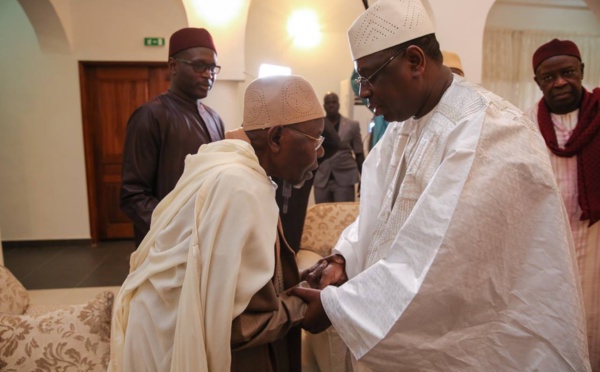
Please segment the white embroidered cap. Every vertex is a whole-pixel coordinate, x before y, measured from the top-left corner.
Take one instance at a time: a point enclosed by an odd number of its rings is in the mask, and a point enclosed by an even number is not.
[[[271,76],[257,79],[250,83],[245,92],[243,115],[243,127],[245,131],[249,131],[272,127],[278,125],[289,125],[324,117],[325,113],[313,88],[302,76],[291,76]]]
[[[435,32],[434,28],[423,5],[420,0],[380,0],[371,6],[356,19],[348,31],[348,36],[353,60],[369,55],[394,46]]]

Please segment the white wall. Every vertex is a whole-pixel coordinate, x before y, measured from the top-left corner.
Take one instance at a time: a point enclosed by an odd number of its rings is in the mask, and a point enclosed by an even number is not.
[[[0,125],[0,222],[3,240],[85,239],[90,238],[83,144],[78,61],[165,61],[168,48],[143,47],[143,37],[164,37],[167,42],[171,32],[188,25],[201,26],[200,21],[186,13],[185,5],[191,0],[35,0],[49,1],[64,30],[56,29],[56,24],[35,24],[42,29],[52,26],[52,32],[37,35],[18,0],[0,0]],[[320,97],[327,91],[339,91],[341,81],[349,78],[353,68],[345,32],[363,8],[361,0],[303,0],[301,6],[315,9],[323,26],[323,40],[320,46],[311,50],[300,50],[293,46],[287,34],[286,23],[293,6],[299,3],[294,0],[245,0],[248,11],[245,37],[230,37],[226,29],[215,29],[215,39],[225,47],[219,61],[224,71],[206,101],[222,115],[229,129],[239,126],[241,120],[243,89],[257,74],[260,63],[272,63],[290,66],[295,74],[303,75],[313,84]],[[494,0],[428,0],[427,6],[432,13],[442,48],[459,52],[469,79],[480,81],[483,28]],[[67,40],[57,40],[62,34]]]
[[[89,0],[85,1],[71,0],[69,9],[72,27],[70,31],[70,37],[73,41],[73,55],[80,60],[103,61],[168,61],[168,39],[173,32],[188,25],[183,5],[178,1],[150,0]],[[144,37],[165,37],[165,47],[146,47],[143,43]]]
[[[486,27],[497,28],[539,30],[559,30],[563,32],[571,31],[578,33],[592,33],[597,34],[600,27],[598,21],[592,12],[588,9],[561,7],[545,7],[529,5],[518,5],[511,3],[499,3],[494,5],[490,11],[487,21]]]
[[[227,81],[218,78],[213,88],[203,102],[218,112],[224,122],[226,131],[240,127],[242,120],[243,107],[244,81],[231,80]]]
[[[353,69],[346,33],[352,22],[364,9],[361,0],[305,0],[301,2],[303,8],[308,8],[315,11],[322,26],[323,37],[320,45],[314,49],[302,50],[294,46],[286,30],[288,18],[294,8],[298,6],[298,1],[266,0],[252,2],[250,8],[248,16],[246,39],[246,65],[247,83],[258,76],[258,70],[261,63],[268,63],[292,67],[292,74],[301,75],[308,79],[314,87],[317,93],[321,98],[328,91],[338,92],[340,80],[349,79]]]
[[[0,92],[0,222],[5,240],[54,239],[71,239],[90,238],[87,204],[77,61],[70,55],[42,53],[32,27],[16,0],[0,1]]]
[[[2,73],[0,80],[0,191],[0,222],[4,240],[86,239],[90,237],[82,127],[78,60],[97,61],[166,61],[167,48],[151,48],[143,46],[143,36],[159,36],[167,38],[176,29],[187,26],[183,5],[175,2],[166,8],[162,0],[140,0],[123,2],[119,0],[87,1],[53,1],[53,7],[63,23],[70,45],[70,49],[57,48],[52,50],[53,43],[38,39],[27,16],[17,0],[2,0],[0,4],[0,66]],[[46,24],[37,24],[43,31]],[[44,42],[44,51],[40,47],[40,41]]]
[[[488,13],[495,0],[462,0],[458,1],[438,0],[428,0],[434,13],[436,31],[436,35],[442,49],[452,51],[456,53],[460,56],[465,74],[471,81],[478,83],[481,81],[482,65],[482,57],[483,33]]]

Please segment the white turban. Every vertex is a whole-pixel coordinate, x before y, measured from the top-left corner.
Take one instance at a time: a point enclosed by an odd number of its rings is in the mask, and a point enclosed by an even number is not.
[[[420,0],[379,0],[356,19],[348,31],[348,36],[353,60],[369,55],[394,46],[435,32],[434,28],[423,5]]]

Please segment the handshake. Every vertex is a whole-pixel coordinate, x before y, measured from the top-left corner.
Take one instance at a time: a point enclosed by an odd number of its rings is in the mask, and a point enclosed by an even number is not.
[[[301,273],[301,278],[302,282],[297,286],[287,291],[287,294],[299,297],[307,304],[306,312],[301,327],[311,333],[318,333],[323,331],[329,327],[331,323],[322,305],[320,295],[321,290],[329,285],[339,286],[348,280],[345,269],[345,260],[342,255],[334,254],[321,259],[314,265]]]

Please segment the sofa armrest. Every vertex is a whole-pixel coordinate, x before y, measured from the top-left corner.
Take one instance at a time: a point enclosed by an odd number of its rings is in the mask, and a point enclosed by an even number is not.
[[[300,249],[296,256],[296,260],[299,272],[302,273],[306,269],[307,269],[313,265],[323,257],[315,252],[311,250],[305,249]]]
[[[0,371],[69,370],[106,371],[110,357],[110,329],[114,294],[108,290],[99,294],[95,298],[84,304],[63,306],[57,310],[33,316],[28,314],[20,315],[12,315],[4,314],[0,315]]]
[[[9,269],[1,265],[0,266],[0,314],[5,314],[20,315],[24,313],[30,301],[27,291],[24,287],[12,273]]]

